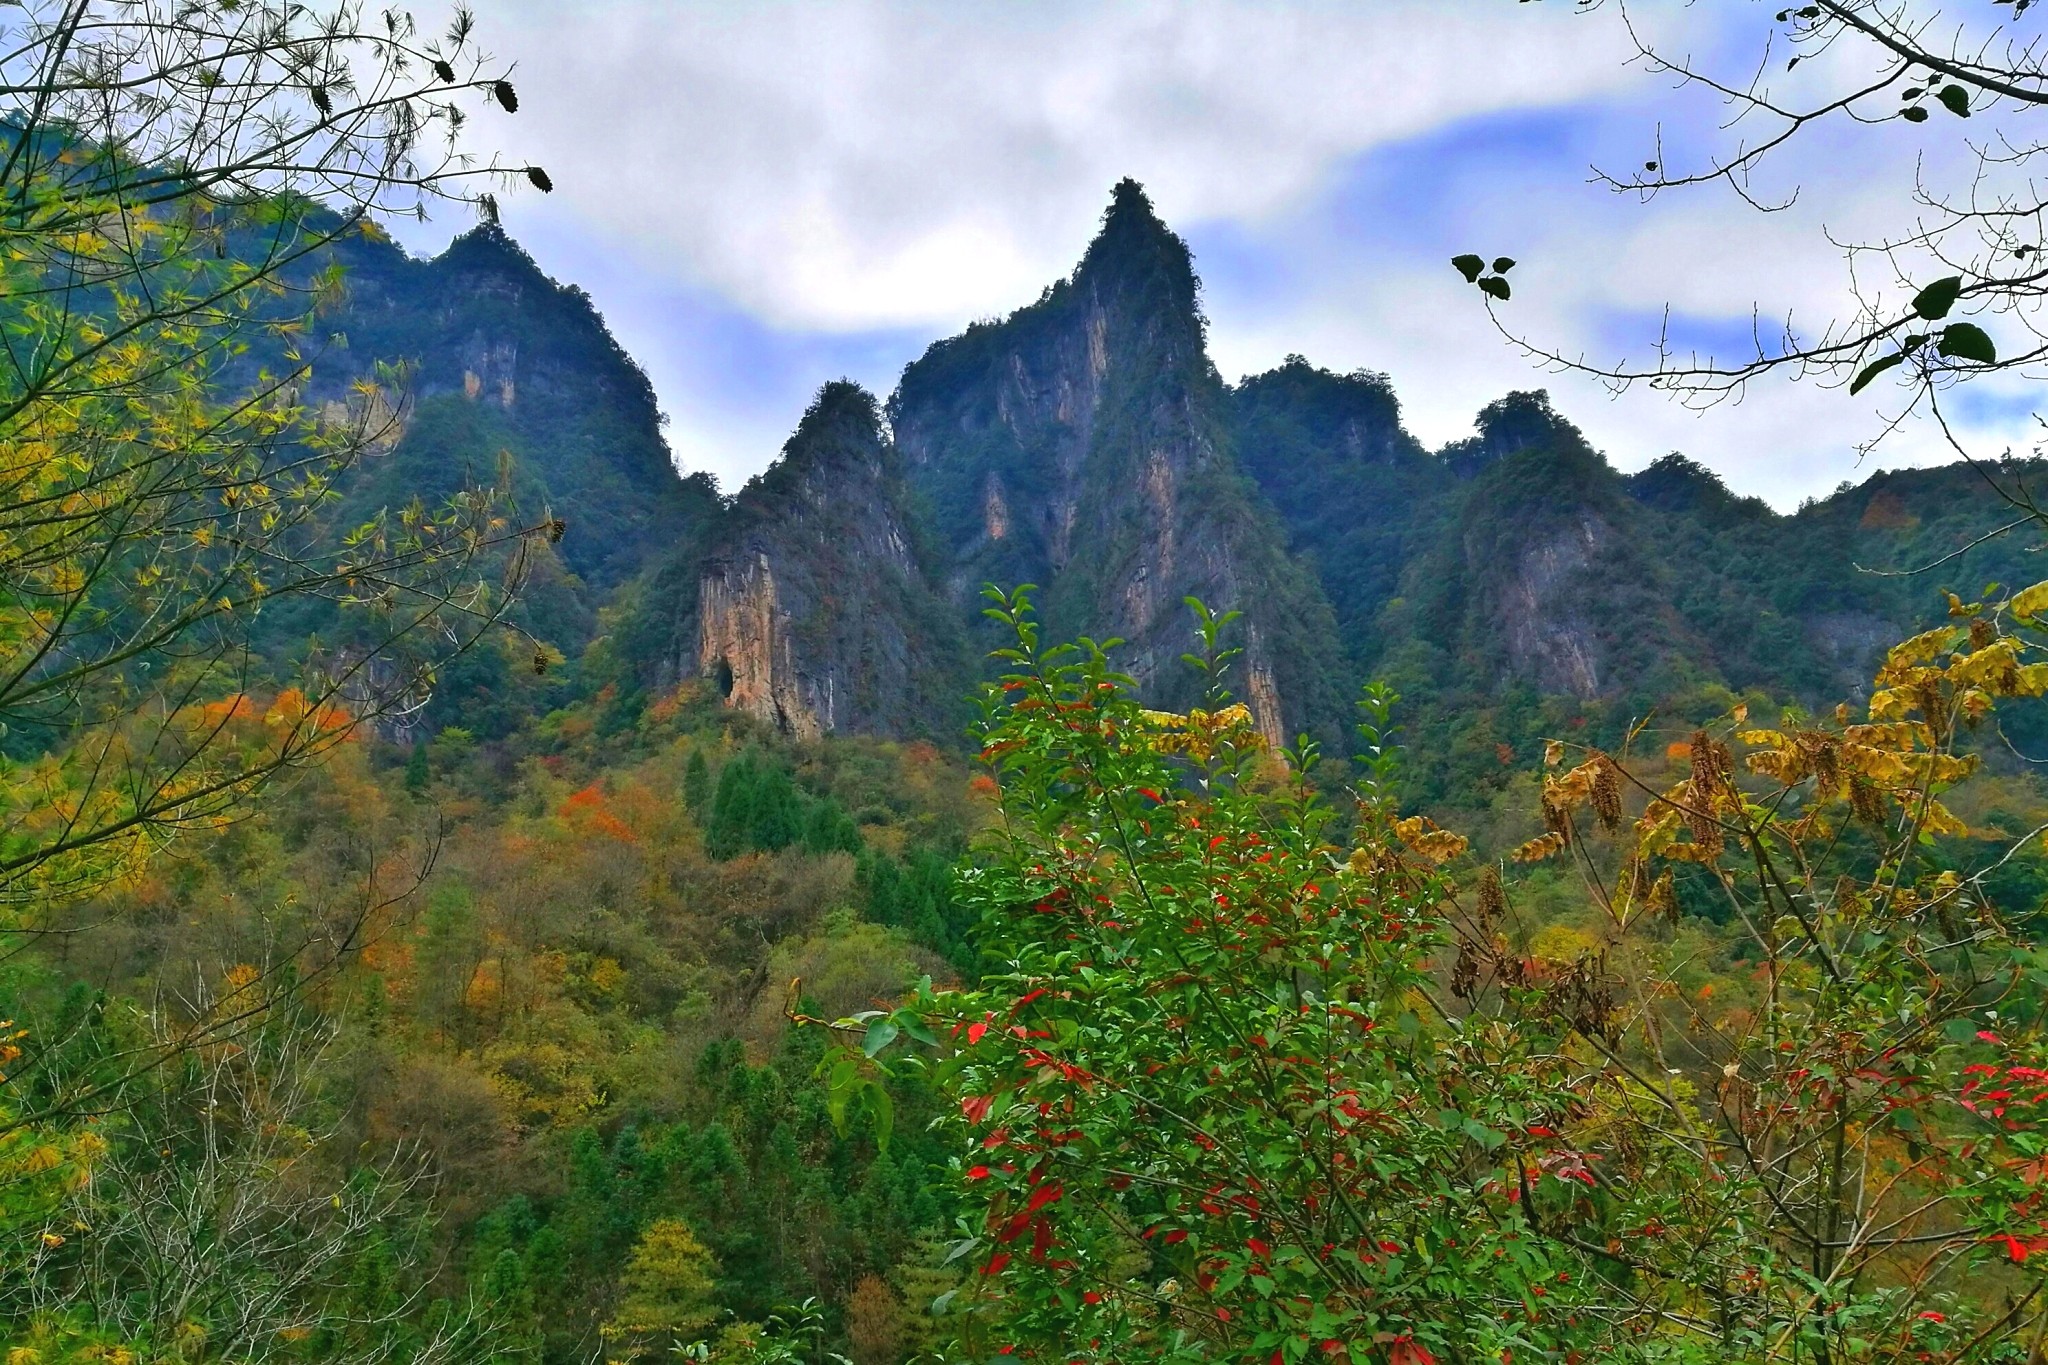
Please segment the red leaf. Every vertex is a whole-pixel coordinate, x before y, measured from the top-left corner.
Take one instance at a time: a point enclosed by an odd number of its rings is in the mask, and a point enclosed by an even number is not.
[[[1011,1257],[1009,1252],[999,1252],[993,1256],[983,1269],[983,1274],[992,1276],[1000,1272],[1009,1262]]]
[[[1027,1211],[1035,1212],[1050,1203],[1058,1201],[1063,1196],[1063,1187],[1059,1182],[1039,1186],[1032,1194],[1027,1203]]]
[[[969,1122],[980,1123],[987,1119],[992,1102],[992,1096],[967,1096],[962,1099],[961,1104],[962,1113]]]
[[[1435,1357],[1421,1344],[1404,1334],[1395,1338],[1389,1350],[1389,1365],[1436,1365]]]
[[[2009,1234],[2001,1233],[1986,1239],[1988,1241],[2002,1241],[2005,1245],[2009,1258],[2017,1264],[2026,1261],[2033,1248],[2027,1243]]]
[[[966,1173],[966,1178],[971,1181],[977,1181],[987,1178],[992,1173],[987,1165],[977,1165],[970,1168]]]
[[[978,1044],[987,1031],[988,1025],[984,1022],[975,1022],[968,1027],[967,1032],[969,1045]]]

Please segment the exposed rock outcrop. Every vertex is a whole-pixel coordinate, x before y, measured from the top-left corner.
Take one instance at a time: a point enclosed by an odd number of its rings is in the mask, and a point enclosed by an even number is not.
[[[893,451],[883,439],[875,399],[850,382],[825,385],[773,468],[744,488],[697,581],[692,670],[714,681],[730,704],[801,740],[835,732],[898,734],[945,733],[968,686],[954,613],[928,581],[917,554]]]
[[[1074,274],[1017,314],[934,346],[905,373],[889,415],[912,482],[935,515],[935,537],[954,565],[947,578],[960,610],[972,612],[981,583],[1039,583],[1049,632],[1126,640],[1117,658],[1148,694],[1169,705],[1191,699],[1194,676],[1179,663],[1196,641],[1185,597],[1245,613],[1238,689],[1275,739],[1338,724],[1335,623],[1312,577],[1288,556],[1279,522],[1232,456],[1228,392],[1208,359],[1194,273],[1186,245],[1159,221],[1140,187],[1127,180],[1117,187],[1101,229]]]

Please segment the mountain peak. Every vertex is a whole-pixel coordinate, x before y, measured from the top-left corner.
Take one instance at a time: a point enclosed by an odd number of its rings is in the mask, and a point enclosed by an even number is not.
[[[843,429],[851,429],[864,437],[875,438],[879,430],[880,412],[876,398],[852,379],[842,378],[823,384],[800,420],[791,442]]]
[[[1119,292],[1125,289],[1163,284],[1172,299],[1192,307],[1197,287],[1188,245],[1160,219],[1148,195],[1136,180],[1126,177],[1115,186],[1097,234],[1085,253],[1075,275],[1076,282],[1093,283],[1099,292]]]
[[[1554,411],[1546,390],[1512,392],[1482,409],[1475,423],[1477,435],[1446,446],[1440,454],[1447,466],[1461,477],[1470,477],[1506,457],[1537,447],[1583,443],[1583,438],[1573,425]]]
[[[748,481],[740,496],[740,506],[758,509],[790,496],[829,500],[846,492],[840,485],[848,475],[860,483],[886,477],[889,452],[883,439],[879,406],[874,396],[854,381],[842,378],[822,385],[774,463]]]
[[[435,262],[444,268],[459,271],[480,271],[527,276],[541,280],[548,279],[529,253],[497,223],[486,221],[455,236]]]
[[[1148,230],[1152,232],[1166,234],[1168,230],[1156,211],[1141,183],[1127,176],[1114,185],[1111,194],[1111,203],[1105,211],[1103,230],[1105,234],[1122,227],[1128,230]]]

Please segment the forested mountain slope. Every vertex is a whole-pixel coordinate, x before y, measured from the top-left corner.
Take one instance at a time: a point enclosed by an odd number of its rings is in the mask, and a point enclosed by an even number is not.
[[[1538,393],[1514,393],[1484,408],[1471,437],[1430,452],[1402,426],[1398,397],[1383,375],[1329,373],[1300,357],[1229,386],[1210,362],[1192,258],[1134,182],[1123,182],[1077,269],[1018,312],[932,345],[881,406],[849,384],[827,385],[773,467],[733,497],[671,465],[651,388],[579,289],[552,281],[496,226],[480,227],[428,262],[369,237],[344,248],[348,288],[314,397],[338,403],[377,360],[408,367],[399,436],[350,493],[349,507],[510,475],[523,508],[562,516],[568,531],[531,589],[525,620],[573,661],[601,634],[597,671],[640,705],[684,677],[705,676],[729,702],[793,734],[956,735],[958,698],[980,671],[982,585],[1036,583],[1051,633],[1127,639],[1123,663],[1160,702],[1189,701],[1193,627],[1184,596],[1242,612],[1237,684],[1270,736],[1341,738],[1359,684],[1383,675],[1407,693],[1423,765],[1443,793],[1480,780],[1559,717],[1584,726],[1747,691],[1816,706],[1852,693],[1878,647],[1941,610],[1941,592],[2017,577],[2024,546],[1997,541],[1943,561],[2000,521],[2005,509],[1980,475],[1965,468],[1881,473],[1788,515],[1730,493],[1708,469],[1673,453],[1625,477]]]

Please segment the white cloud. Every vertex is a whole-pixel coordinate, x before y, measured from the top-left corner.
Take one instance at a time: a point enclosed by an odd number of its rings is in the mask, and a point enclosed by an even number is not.
[[[548,204],[521,203],[516,214],[569,215],[605,243],[682,282],[711,287],[777,326],[847,329],[915,323],[941,327],[1015,306],[1072,265],[1116,179],[1142,179],[1169,222],[1267,217],[1302,199],[1346,156],[1474,114],[1574,99],[1624,83],[1618,30],[1516,5],[1420,3],[1071,3],[841,3],[681,4],[620,0],[595,11],[547,0],[510,0],[484,16],[495,48],[518,60],[523,113],[499,124],[522,157],[547,165],[558,188]]]
[[[480,16],[488,44],[517,61],[522,113],[481,125],[554,176],[554,196],[518,195],[506,219],[553,272],[589,286],[623,343],[649,366],[686,464],[714,470],[729,486],[767,463],[811,387],[844,371],[884,391],[915,344],[1026,303],[1077,260],[1116,179],[1140,178],[1168,222],[1231,253],[1196,261],[1207,277],[1218,365],[1231,377],[1297,351],[1338,369],[1361,365],[1391,372],[1417,433],[1432,445],[1464,433],[1477,407],[1510,388],[1542,385],[1621,465],[1638,465],[1675,446],[1784,506],[1863,472],[1854,448],[1878,429],[1868,401],[1774,380],[1702,418],[1647,390],[1613,401],[1588,381],[1544,374],[1502,342],[1443,258],[1462,248],[1520,256],[1508,317],[1531,336],[1599,360],[1641,350],[1661,305],[1735,324],[1752,300],[1811,325],[1841,312],[1843,271],[1826,235],[1870,236],[1909,204],[1916,151],[1943,144],[1899,125],[1802,139],[1756,186],[1766,199],[1802,187],[1793,211],[1762,217],[1717,186],[1637,204],[1585,183],[1586,160],[1628,166],[1662,138],[1667,166],[1722,138],[1713,101],[1673,99],[1670,80],[1628,65],[1625,30],[1607,16],[1492,0],[941,3],[936,0],[729,3],[500,1]],[[1673,44],[1747,59],[1764,11],[1638,6]],[[1931,433],[1915,427],[1886,445],[1885,464],[1948,458]],[[2028,433],[2016,409],[1972,427],[1991,446]],[[1839,52],[1801,66],[1799,83],[1836,84],[1849,73]],[[756,383],[734,383],[734,355],[775,372]],[[1516,139],[1547,119],[1565,129],[1555,145]],[[710,301],[746,328],[681,312]]]

